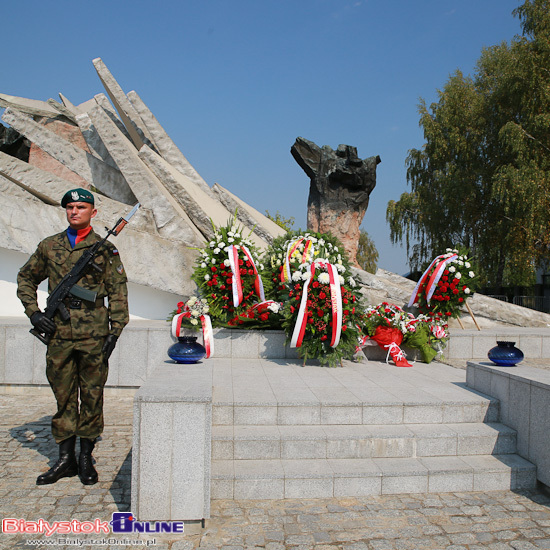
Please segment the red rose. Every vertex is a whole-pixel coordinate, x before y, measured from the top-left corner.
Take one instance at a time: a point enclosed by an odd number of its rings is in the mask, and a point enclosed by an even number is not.
[[[319,309],[317,310],[317,314],[319,317],[323,317],[324,313],[323,310]]]
[[[343,325],[341,329],[343,333],[344,332],[347,330],[347,326],[345,325]]]
[[[459,293],[459,290],[455,288],[454,290],[453,288],[453,294],[455,294],[455,295]]]
[[[294,306],[291,305],[290,308],[291,313],[294,313],[295,309]]]
[[[343,298],[343,303],[348,304],[348,300],[347,298]]]
[[[264,321],[268,320],[269,316],[269,314],[267,313],[263,313],[260,315],[260,319],[263,321]]]
[[[211,266],[211,270],[212,272],[216,272],[217,270],[218,269],[214,266]]]
[[[461,296],[458,300],[461,304],[464,300]]]
[[[321,336],[321,341],[326,341],[327,339],[327,334],[326,336],[325,334]]]
[[[320,292],[319,297],[322,300],[326,298],[326,294],[324,292]]]
[[[319,287],[319,283],[318,281],[314,281],[312,284],[313,289],[314,288],[318,288]]]
[[[242,266],[244,262],[242,261],[244,260],[240,259],[238,261],[238,265],[241,266]]]
[[[254,275],[254,273],[253,269],[249,269],[248,272],[249,275]]]

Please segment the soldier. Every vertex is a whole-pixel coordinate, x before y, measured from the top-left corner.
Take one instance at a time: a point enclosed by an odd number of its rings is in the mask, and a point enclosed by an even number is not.
[[[18,295],[32,324],[38,332],[52,335],[46,354],[46,373],[57,402],[57,412],[52,419],[52,433],[59,448],[59,459],[51,469],[38,477],[36,483],[42,485],[54,483],[63,477],[79,476],[82,483],[88,485],[95,484],[99,477],[93,465],[92,454],[96,438],[103,432],[103,390],[108,374],[108,360],[124,327],[129,320],[125,271],[117,249],[107,240],[93,262],[101,269],[89,269],[78,285],[98,293],[95,303],[70,297],[65,300],[71,318],[64,322],[58,314],[51,320],[42,313],[37,304],[37,286],[47,277],[50,293],[71,269],[86,248],[101,240],[91,227],[91,220],[96,214],[93,194],[86,190],[79,188],[67,192],[60,203],[65,208],[69,227],[64,231],[40,241],[36,251],[18,273]],[[77,464],[75,452],[76,436],[80,437],[80,456]],[[108,308],[104,303],[108,298]]]

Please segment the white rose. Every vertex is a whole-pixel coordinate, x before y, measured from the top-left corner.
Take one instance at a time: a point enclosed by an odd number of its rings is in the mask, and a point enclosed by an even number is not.
[[[464,266],[467,268],[470,268],[471,266],[472,265],[468,262],[465,262]]]
[[[458,263],[461,267],[464,263],[462,260],[459,260]]]
[[[206,263],[202,262],[201,264],[201,268],[206,268]]]
[[[209,245],[212,249],[214,247],[216,243],[213,241],[212,240],[209,244]]]
[[[454,266],[450,266],[449,268],[449,272],[453,273],[457,270],[456,269]]]
[[[472,278],[475,276],[475,273],[472,271],[469,272],[469,277]]]
[[[223,241],[218,243],[218,248],[224,248],[226,246],[224,242]]]
[[[469,288],[467,288],[464,290],[465,294],[470,294],[470,292],[471,292]]]
[[[457,272],[455,276],[456,279],[461,279],[462,276],[460,272]]]
[[[209,274],[205,274],[204,276],[204,280],[208,281],[209,279],[210,281],[210,276]]]
[[[229,237],[228,240],[229,243],[233,243],[234,242],[234,238],[233,237]]]
[[[214,250],[214,254],[219,254],[220,252],[220,248],[215,248]]]
[[[193,319],[190,319],[191,324],[194,325],[198,325],[198,320],[195,318],[191,318]]]
[[[224,265],[227,267],[230,267],[231,263],[229,259],[225,259],[224,261]]]
[[[344,285],[345,283],[344,277],[340,275],[339,274],[339,279],[340,285]]]
[[[191,313],[193,317],[198,317],[200,315],[199,311],[195,310],[194,309]]]

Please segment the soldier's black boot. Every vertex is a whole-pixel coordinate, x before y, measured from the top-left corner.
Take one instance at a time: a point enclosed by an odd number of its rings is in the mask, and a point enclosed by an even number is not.
[[[80,437],[80,444],[79,467],[78,469],[79,477],[83,485],[92,485],[98,482],[98,474],[93,465],[92,451],[93,451],[95,444],[95,440]]]
[[[75,448],[76,436],[73,436],[59,443],[59,458],[52,468],[37,478],[36,483],[38,485],[52,484],[64,477],[71,477],[77,475],[78,471],[78,467],[75,454]]]

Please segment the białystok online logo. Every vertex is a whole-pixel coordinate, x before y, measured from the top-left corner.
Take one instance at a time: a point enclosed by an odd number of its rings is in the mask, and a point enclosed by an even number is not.
[[[2,520],[2,533],[9,534],[23,533],[30,534],[44,534],[48,537],[57,534],[81,534],[94,533],[99,534],[120,533],[184,533],[184,521],[171,521],[167,522],[161,521],[154,522],[146,521],[137,521],[131,512],[113,512],[111,522],[98,520],[88,521],[80,521],[75,519],[68,521],[55,521],[50,523],[42,519],[35,521],[29,521],[22,519],[7,518]]]

